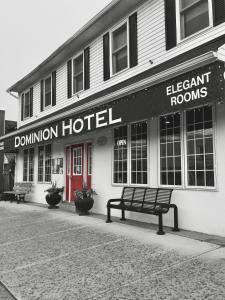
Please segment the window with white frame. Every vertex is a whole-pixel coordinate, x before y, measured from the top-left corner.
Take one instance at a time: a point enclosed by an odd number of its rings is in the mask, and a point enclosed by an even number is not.
[[[215,187],[215,163],[214,139],[213,116],[213,109],[211,105],[207,105],[207,106],[191,109],[183,113],[184,117],[184,126],[181,126],[181,113],[178,113],[160,117],[160,185],[183,186],[182,178],[185,178],[185,186],[190,187],[211,188]],[[182,130],[183,132],[185,149],[182,149],[181,136]]]
[[[23,181],[26,182],[33,182],[34,180],[34,148],[29,148],[31,149],[25,149],[23,153]]]
[[[131,184],[147,184],[147,122],[138,122],[140,123],[135,123],[131,125],[131,178]]]
[[[182,183],[181,160],[181,118],[180,113],[172,114],[160,117],[160,185],[167,185],[180,186]]]
[[[212,5],[211,0],[176,0],[178,22],[177,23],[179,36],[177,38],[181,40],[198,32],[210,26],[212,26]]]
[[[44,106],[47,107],[52,105],[52,79],[50,75],[49,77],[47,77],[44,81]]]
[[[80,92],[78,91],[82,91],[84,88],[84,66],[83,57],[83,53],[74,59],[73,60],[73,92],[74,94]]]
[[[128,181],[127,175],[128,171],[128,163],[127,165],[128,157],[128,130],[127,126],[121,126],[119,127],[114,129],[114,152],[113,179],[114,183],[117,183],[126,184]]]
[[[30,91],[29,91],[25,93],[24,96],[24,111],[23,109],[24,113],[24,117],[23,115],[24,119],[25,119],[29,117],[30,117]]]
[[[88,145],[87,148],[88,165],[88,175],[92,175],[92,145]]]
[[[118,184],[134,184],[132,185],[141,184],[147,184],[148,180],[147,161],[148,156],[147,137],[147,122],[142,122],[133,123],[129,126],[122,126],[114,129],[114,148],[113,171],[113,183]]]
[[[111,53],[112,73],[114,74],[119,72],[128,67],[128,39],[127,34],[128,30],[127,28],[128,26],[127,22],[115,30],[111,33]]]
[[[187,163],[187,185],[189,186],[210,187],[214,187],[215,183],[214,177],[215,173],[214,168],[214,149],[213,145],[214,133],[213,129],[212,106],[204,106],[206,107],[197,108],[186,112],[186,137],[187,157],[186,155]]]
[[[52,158],[51,144],[47,145],[38,147],[38,182],[51,182],[51,156]]]
[[[82,147],[78,147],[74,149],[73,150],[73,174],[76,175],[82,175]]]

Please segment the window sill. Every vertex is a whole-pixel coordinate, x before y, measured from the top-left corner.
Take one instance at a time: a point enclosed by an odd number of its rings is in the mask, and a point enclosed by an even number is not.
[[[115,77],[125,72],[131,68],[129,66],[124,69],[116,73],[111,73],[110,75],[110,79]]]
[[[189,43],[200,36],[204,36],[206,34],[215,27],[211,26],[208,26],[208,27],[201,30],[187,37],[182,39],[178,39],[177,46],[183,45],[184,44]]]

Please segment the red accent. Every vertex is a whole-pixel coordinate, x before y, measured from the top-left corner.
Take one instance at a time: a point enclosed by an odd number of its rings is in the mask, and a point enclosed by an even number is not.
[[[82,190],[84,182],[82,181],[85,180],[88,189],[91,189],[92,185],[92,175],[88,174],[89,163],[88,150],[90,146],[91,148],[91,144],[86,144],[86,148],[84,144],[79,144],[77,145],[72,145],[71,147],[67,147],[66,150],[66,200],[70,202],[75,201],[75,195],[74,191],[77,189]],[[74,149],[79,149],[77,148],[81,148],[82,158],[82,167],[81,174],[78,175],[74,174]],[[84,179],[84,163],[86,166],[86,171],[87,177]],[[68,169],[69,159],[70,161],[70,173],[68,173]],[[85,157],[84,159],[84,149],[86,150]]]
[[[88,173],[90,160],[89,162],[89,148],[90,148],[92,152],[92,147],[91,149],[92,145],[91,144],[87,144],[87,149],[86,147],[87,151],[87,188],[90,189],[91,189],[92,185],[92,177],[91,173],[90,176]],[[92,153],[91,154],[92,156]]]

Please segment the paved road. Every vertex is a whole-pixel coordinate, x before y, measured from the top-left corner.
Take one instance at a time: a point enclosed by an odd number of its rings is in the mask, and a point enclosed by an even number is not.
[[[164,236],[157,236],[153,230],[115,222],[107,224],[99,218],[93,216],[83,217],[67,212],[59,210],[49,210],[45,208],[26,204],[11,203],[2,201],[0,205],[0,280],[12,293],[18,299],[30,300],[43,299],[59,300],[90,299],[96,300],[119,299],[129,300],[146,299],[180,299],[210,299],[214,300],[225,299],[225,248],[217,245],[199,241],[168,233]],[[0,300],[9,299],[4,289],[0,287]]]

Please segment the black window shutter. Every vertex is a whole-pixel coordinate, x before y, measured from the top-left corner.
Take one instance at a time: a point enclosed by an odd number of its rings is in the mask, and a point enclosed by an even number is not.
[[[31,87],[30,90],[30,117],[34,116],[33,115],[33,87]]]
[[[168,50],[176,46],[177,42],[176,23],[176,7],[175,0],[164,0],[165,6],[165,24],[166,42],[166,50]]]
[[[52,106],[55,106],[56,104],[56,71],[52,72]]]
[[[137,38],[137,13],[133,13],[129,18],[129,37],[130,55],[130,66],[131,68],[137,65],[138,63]]]
[[[84,51],[84,89],[86,90],[90,88],[90,49],[88,46]]]
[[[44,84],[43,80],[41,80],[40,89],[41,102],[40,103],[40,111],[43,111],[44,103]]]
[[[225,0],[212,0],[213,12],[213,25],[216,26],[224,22],[225,22]]]
[[[21,99],[21,121],[23,121],[24,117],[24,94],[22,94]]]
[[[106,33],[103,37],[103,75],[104,81],[108,80],[110,77],[110,57],[109,40],[109,33]]]
[[[72,60],[69,60],[67,63],[67,97],[70,98],[72,97]]]

